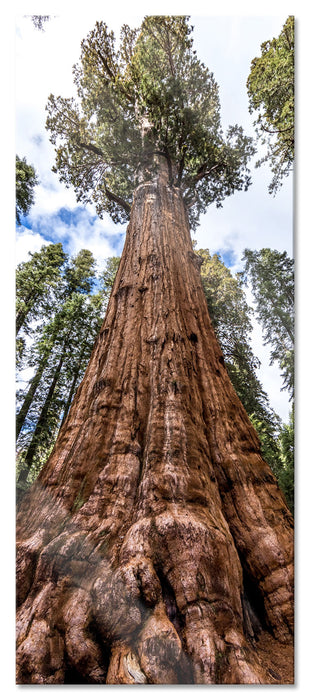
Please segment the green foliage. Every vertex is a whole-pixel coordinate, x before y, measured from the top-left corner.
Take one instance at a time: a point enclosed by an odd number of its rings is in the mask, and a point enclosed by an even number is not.
[[[281,430],[279,438],[280,448],[280,455],[283,467],[279,475],[279,484],[282,489],[292,513],[294,514],[294,408],[293,408],[290,415],[290,419],[288,424],[284,424]]]
[[[271,355],[271,363],[277,362],[282,370],[283,384],[283,389],[288,389],[292,398],[294,389],[294,261],[290,259],[286,252],[282,253],[276,250],[264,249],[253,251],[246,249],[244,253],[245,267],[242,276],[243,281],[251,284],[253,294],[256,306],[256,315],[262,325],[265,344],[270,344],[272,348]]]
[[[119,49],[117,51],[114,36],[103,22],[97,22],[94,29],[83,42],[80,63],[74,67],[74,80],[77,88],[78,100],[50,96],[47,107],[48,112],[47,127],[50,131],[52,143],[56,146],[56,170],[65,184],[74,186],[79,201],[95,202],[98,214],[108,211],[115,222],[123,221],[128,218],[134,190],[139,183],[154,177],[158,169],[159,159],[166,160],[171,186],[180,187],[190,210],[190,217],[193,227],[199,216],[213,201],[220,207],[223,199],[235,191],[248,188],[250,180],[247,162],[254,152],[252,142],[237,125],[230,127],[225,139],[220,124],[218,89],[212,74],[197,58],[192,48],[191,28],[186,17],[171,17],[157,16],[145,18],[140,28],[132,30],[126,25],[122,26]]]
[[[267,147],[267,154],[256,165],[260,165],[266,161],[270,162],[273,175],[269,188],[269,192],[276,192],[282,183],[283,178],[292,170],[294,158],[294,17],[289,16],[278,38],[267,41],[261,45],[261,56],[252,61],[250,74],[247,81],[247,85],[250,104],[250,112],[257,111],[258,115],[255,121],[257,135]]]
[[[273,420],[260,419],[253,412],[249,417],[260,439],[262,456],[271,468],[279,483],[279,481],[283,466],[281,455],[279,437],[281,430],[281,423],[279,418],[275,414],[275,419]]]
[[[34,367],[34,374],[25,390],[19,390],[17,400],[18,455],[17,464],[18,488],[22,492],[33,481],[48,457],[57,436],[59,428],[67,416],[73,397],[85,371],[96,338],[100,329],[119,261],[118,257],[109,259],[103,272],[96,279],[94,259],[90,251],[84,250],[63,265],[61,277],[54,298],[53,309],[50,309],[50,318],[44,318],[34,332],[34,341],[26,353],[26,361],[29,367]],[[93,293],[94,284],[97,290]]]
[[[289,425],[283,425],[280,419],[270,406],[268,398],[256,374],[260,362],[253,354],[250,343],[251,321],[252,310],[247,304],[243,287],[244,273],[233,276],[218,255],[211,256],[208,250],[201,249],[196,252],[202,257],[201,275],[212,324],[222,349],[226,368],[236,392],[244,406],[260,439],[262,456],[271,468],[286,498],[289,507],[293,513],[294,500],[294,417],[293,412]],[[278,265],[278,276],[273,269],[274,281],[283,274],[283,266],[290,274],[293,262],[288,260],[285,254],[281,254],[276,251],[262,251],[264,260],[272,259],[274,264]],[[246,251],[248,261],[255,259],[256,251]],[[261,304],[264,310],[263,294],[267,295],[267,289],[261,286]],[[290,286],[287,278],[286,283]]]
[[[36,366],[40,366],[41,358],[44,357],[44,367],[40,377],[40,381],[24,421],[22,431],[19,436],[18,446],[23,448],[20,461],[18,466],[24,470],[21,474],[30,472],[30,477],[36,475],[46,459],[55,440],[64,411],[66,407],[68,393],[71,393],[71,399],[83,374],[99,329],[98,316],[98,298],[78,292],[73,292],[64,302],[52,321],[47,324],[39,340],[32,349],[32,361],[37,360]],[[19,477],[19,482],[24,480]]]
[[[249,416],[260,438],[262,454],[267,463],[270,465],[278,481],[278,483],[285,497],[287,504],[294,516],[294,408],[290,415],[290,419],[288,424],[281,424],[281,426],[266,424],[266,422],[257,420],[254,416]]]
[[[104,308],[106,308],[108,303],[114,282],[119,265],[120,261],[120,257],[115,256],[107,259],[105,267],[101,272],[99,276],[100,290],[99,292]]]
[[[250,334],[252,329],[251,320],[252,309],[247,304],[240,274],[233,276],[217,254],[211,256],[208,250],[198,250],[197,252],[202,258],[201,275],[211,320],[215,332],[222,349],[226,367],[234,388],[259,436],[261,447],[262,455],[278,479],[282,468],[279,443],[279,434],[281,427],[280,419],[270,406],[268,397],[257,376],[256,371],[260,365],[258,358],[254,356],[250,343]]]
[[[72,260],[70,265],[66,269],[64,273],[65,294],[68,298],[73,293],[78,292],[82,294],[85,293],[89,293],[92,289],[94,283],[95,273],[95,261],[91,252],[86,249],[82,249]]]
[[[251,310],[247,303],[239,273],[234,277],[217,254],[211,256],[207,249],[201,249],[196,252],[202,257],[201,275],[203,286],[213,327],[222,349],[226,367],[233,385],[248,414],[252,415],[269,426],[279,421],[269,406],[267,395],[264,391],[256,375],[256,370],[260,364],[258,359],[253,354],[250,343],[251,323]]]
[[[27,163],[25,158],[21,159],[16,154],[16,220],[19,226],[21,223],[21,215],[27,215],[34,201],[34,188],[38,183],[38,179],[35,171],[33,167]]]
[[[62,244],[58,243],[42,247],[39,252],[29,255],[31,259],[18,265],[16,273],[16,334],[21,334],[17,342],[17,361],[20,362],[25,348],[25,334],[28,335],[32,333],[33,324],[38,321],[51,314],[55,301],[55,295],[59,286],[61,278],[61,270],[66,261],[66,256],[63,251]]]

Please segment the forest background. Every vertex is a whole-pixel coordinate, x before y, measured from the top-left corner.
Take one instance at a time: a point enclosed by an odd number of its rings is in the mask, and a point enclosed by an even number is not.
[[[239,242],[239,249],[233,246],[231,240],[225,239],[227,232],[227,226],[224,220],[213,218],[213,213],[209,213],[204,217],[200,226],[201,234],[196,232],[194,237],[198,240],[198,247],[208,247],[211,253],[216,251],[222,254],[223,259],[231,268],[233,272],[240,268],[240,254],[244,247],[256,248],[266,246],[273,248],[274,247],[287,250],[291,255],[293,250],[289,250],[291,232],[287,230],[287,236],[286,240],[282,230],[280,237],[284,247],[274,245],[268,233],[266,239],[261,239],[259,243],[253,240],[243,244]],[[269,221],[270,231],[272,226],[268,209],[273,207],[276,202],[279,207],[280,217],[279,223],[281,229],[281,221],[288,217],[291,225],[292,220],[288,214],[290,207],[290,192],[291,184],[285,183],[283,188],[276,196],[275,200],[269,195],[267,190],[270,179],[270,172],[268,172],[268,166],[265,166],[265,176],[262,175],[262,170],[253,172],[253,182],[257,177],[261,182],[261,187],[264,179],[266,208],[262,210],[260,205],[256,210],[260,215],[263,214]],[[298,188],[295,194],[295,223],[298,229],[297,236],[297,256],[298,270],[302,273],[302,267],[307,258],[307,254],[303,246],[307,243],[306,236],[302,234],[300,223],[303,219],[302,210],[302,194],[304,186],[302,181],[302,177],[298,176],[297,181]],[[214,71],[215,78],[219,85],[222,108],[222,116],[225,127],[229,123],[239,122],[243,125],[247,134],[251,133],[251,118],[248,114],[247,123],[237,113],[234,117],[229,110],[225,112],[225,99],[223,99],[223,80],[220,72],[218,68],[210,58],[203,57],[210,69]],[[288,13],[295,12],[291,5],[286,9],[285,3],[281,3],[281,9],[279,6],[274,10],[277,15],[281,10],[281,16],[273,17],[269,17],[269,20],[275,21],[274,25],[274,30],[264,30],[250,54],[250,59],[259,54],[259,47],[261,42],[267,39],[278,35]],[[242,205],[241,202],[245,204],[246,200],[250,198],[254,184],[247,194],[242,193],[235,195],[224,203],[224,207],[227,212],[227,221],[232,221],[232,214],[234,209],[236,216],[238,211],[241,218]],[[14,293],[12,287],[12,280],[5,274],[3,278],[5,285],[2,295],[2,299],[5,300],[4,311],[12,311],[11,301],[14,297]],[[143,6],[138,9],[136,22],[133,14],[129,17],[125,17],[125,15],[119,16],[119,25],[125,21],[133,25],[138,25],[140,17],[155,10],[151,8],[146,8],[144,3]],[[14,262],[14,248],[12,249],[11,241],[8,241],[9,233],[11,229],[10,224],[5,227],[6,232],[5,239],[5,246],[6,254],[5,259],[9,264],[4,266],[10,268],[10,263]],[[79,43],[77,42],[75,54],[67,57],[68,71],[67,73],[69,82],[72,86],[71,73],[71,67],[74,61],[77,60],[79,53]],[[168,8],[166,3],[162,11],[172,13],[188,12],[187,8],[182,9],[182,3],[178,3],[176,8]],[[94,13],[92,18],[87,19],[88,25],[82,32],[80,38],[86,35],[88,29],[92,27],[96,14],[98,18],[98,9],[96,8],[97,12]],[[300,148],[298,151],[299,164],[298,171],[300,166],[302,171],[302,161],[305,157],[307,145],[306,140],[303,144],[303,156]],[[193,20],[193,24],[196,24],[196,14],[201,16],[202,12],[192,4],[191,9]],[[10,164],[5,172],[5,178],[8,183],[12,182],[14,177],[14,173],[10,171]],[[10,393],[3,404],[6,415],[8,413],[12,402]],[[8,329],[10,338],[14,335],[9,333],[12,328],[12,322],[4,312],[5,326]],[[46,89],[46,96],[52,90],[58,93],[65,94],[65,91],[61,88],[57,89],[47,84]],[[297,282],[299,313],[302,315],[302,299],[299,290],[300,278]],[[279,410],[279,406],[275,406],[275,402],[270,398],[272,406],[286,419],[285,410],[283,403],[283,409]],[[296,12],[298,25],[297,26],[298,30],[297,36],[301,36],[303,28],[304,27]],[[105,13],[103,19],[107,21],[109,27],[117,28],[114,23],[110,21],[109,13]],[[34,40],[44,43],[47,37],[38,33],[34,36]],[[262,372],[261,380],[264,381],[263,375],[266,377],[266,372],[268,373],[269,358],[262,366],[266,368]],[[10,369],[12,365],[13,352],[12,357],[6,361],[6,366],[9,370],[5,373],[10,375]],[[49,12],[57,15],[57,3],[52,3]],[[298,114],[298,129],[302,129],[303,114]],[[300,344],[299,350],[299,359],[298,363],[302,362],[302,341],[299,340]],[[299,82],[302,81],[302,74],[305,67],[298,61],[300,67]],[[262,354],[257,348],[257,346],[252,346],[255,353],[263,360]],[[120,254],[120,247],[117,251],[114,247],[112,251],[107,251],[107,254]],[[22,13],[27,12],[26,7],[27,3],[19,3],[21,9],[22,5]],[[11,81],[8,87],[7,94],[12,94],[12,74],[11,77]],[[223,217],[223,209],[218,212],[214,212],[214,217],[218,215]],[[118,239],[121,244],[124,239],[124,235],[125,227],[123,228],[122,238]],[[216,232],[217,239],[212,242],[212,233]],[[161,11],[160,4],[156,4],[156,13]],[[248,200],[249,212],[253,213],[253,208]],[[34,158],[30,156],[30,161],[36,166],[37,164]],[[232,104],[235,100],[238,109],[238,100],[232,95]],[[226,17],[223,17],[224,22],[229,19],[229,9]],[[271,370],[270,377],[275,375],[274,366]],[[219,232],[222,233],[221,245],[219,245]],[[264,11],[264,4],[259,8],[262,15]],[[265,236],[267,230],[266,225],[262,227]],[[299,426],[299,431],[302,431],[302,417]],[[81,247],[90,247],[86,241]],[[20,153],[21,156],[25,155],[29,157],[25,151]],[[245,96],[246,90],[245,85],[243,85],[243,91]],[[233,249],[236,257],[234,257],[230,254]],[[281,380],[278,380],[278,394]],[[24,253],[25,249],[20,259],[25,259]],[[30,13],[37,10],[29,8]],[[29,25],[29,30],[34,32],[33,28]],[[298,333],[299,338],[301,337],[300,327]],[[40,12],[44,11],[40,3]],[[60,52],[61,47],[57,46],[57,51]],[[76,253],[77,251],[72,249],[70,253]],[[261,16],[261,20],[266,20],[266,17]],[[223,36],[221,39],[225,45],[225,40]],[[239,44],[243,38],[239,36]],[[32,81],[35,87],[35,77]],[[110,233],[112,227],[109,221]],[[236,24],[237,17],[234,17],[235,23]],[[29,102],[31,101],[29,89]],[[28,250],[32,248],[28,244]],[[264,386],[270,394],[264,382]],[[74,19],[72,16],[72,21],[74,25]],[[23,242],[27,243],[25,237]],[[215,42],[218,40],[215,35]],[[46,141],[49,139],[46,134]],[[266,11],[270,11],[270,6]],[[8,133],[10,129],[9,130],[2,133]],[[298,211],[298,215],[296,217],[296,211]],[[14,407],[11,414],[13,416]],[[283,213],[283,219],[280,218]],[[223,231],[226,232],[223,237]],[[3,185],[2,191],[5,190]],[[243,13],[241,9],[240,15]],[[202,19],[206,20],[206,16]],[[242,223],[239,218],[240,225]],[[203,11],[206,12],[206,7]],[[47,26],[47,33],[49,29]],[[64,63],[63,68],[65,72]],[[13,160],[12,164],[14,168]],[[47,236],[47,240],[50,240]],[[16,151],[18,152],[17,146]]]

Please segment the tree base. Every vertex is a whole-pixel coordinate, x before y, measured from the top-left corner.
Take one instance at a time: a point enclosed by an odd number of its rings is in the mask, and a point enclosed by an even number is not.
[[[104,322],[83,380],[50,457],[34,485],[24,497],[18,514],[18,616],[17,683],[52,684],[257,684],[282,683],[290,675],[286,666],[292,642],[294,619],[293,592],[293,522],[272,472],[261,456],[258,438],[231,384],[209,318],[181,194],[161,182],[142,185],[137,189],[123,255]]]

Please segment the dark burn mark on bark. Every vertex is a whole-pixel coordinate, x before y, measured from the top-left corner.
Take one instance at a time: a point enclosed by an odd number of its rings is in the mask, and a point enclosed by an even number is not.
[[[203,258],[199,255],[193,251],[189,251],[188,254],[189,258],[193,264],[195,268],[199,271],[203,263]]]

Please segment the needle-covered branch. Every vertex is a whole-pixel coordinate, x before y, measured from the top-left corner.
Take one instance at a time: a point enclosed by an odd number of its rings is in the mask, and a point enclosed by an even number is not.
[[[224,198],[239,189],[247,189],[250,182],[247,164],[254,151],[251,140],[244,135],[241,127],[231,127],[225,138],[220,123],[218,89],[212,74],[198,59],[193,48],[192,28],[187,17],[145,17],[140,29],[130,29],[127,24],[122,27],[119,45],[117,49],[113,32],[109,32],[105,23],[99,22],[82,43],[80,62],[74,66],[74,80],[77,90],[78,100],[49,97],[47,126],[51,134],[51,140],[56,146],[56,168],[62,181],[74,187],[79,201],[94,201],[99,215],[108,210],[114,221],[124,221],[123,201],[128,203],[124,213],[129,212],[135,188],[140,184],[155,177],[158,171],[160,156],[164,155],[169,172],[169,185],[181,188],[188,200],[195,198],[196,208],[190,212],[191,225],[195,225],[201,213],[214,201],[219,206]],[[114,193],[113,203],[107,192]]]
[[[261,56],[255,58],[252,62],[247,84],[249,100],[249,108],[251,113],[256,112],[255,126],[257,134],[263,145],[267,145],[267,151],[265,156],[257,162],[257,167],[265,162],[270,162],[273,178],[269,186],[269,191],[274,194],[281,185],[283,180],[292,170],[294,159],[294,16],[289,16],[279,36],[263,43],[261,47]]]

